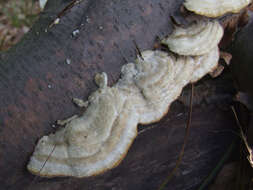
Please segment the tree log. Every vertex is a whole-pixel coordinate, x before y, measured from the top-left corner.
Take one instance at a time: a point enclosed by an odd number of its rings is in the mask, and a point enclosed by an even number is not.
[[[71,2],[66,0],[51,0],[37,22],[23,40],[9,51],[1,55],[0,64],[0,177],[1,189],[25,190],[36,189],[50,190],[71,189],[100,190],[104,189],[123,190],[135,189],[142,190],[157,189],[174,166],[183,141],[188,111],[187,100],[189,91],[185,90],[181,99],[173,104],[168,114],[158,123],[139,127],[139,134],[122,163],[118,167],[98,176],[80,179],[70,178],[54,178],[50,179],[35,177],[26,170],[27,163],[39,138],[56,130],[52,125],[57,119],[63,119],[82,111],[75,108],[70,99],[76,97],[86,99],[89,94],[97,88],[93,80],[95,73],[106,72],[109,77],[109,84],[112,85],[119,77],[121,66],[127,62],[135,61],[136,55],[135,47],[133,41],[136,41],[141,50],[152,49],[157,36],[163,37],[172,31],[171,15],[178,17],[182,0],[114,0],[110,1],[98,0],[84,0],[64,12],[60,12]],[[182,163],[175,176],[167,185],[167,189],[179,190],[196,188],[215,166],[222,155],[235,136],[231,132],[235,125],[233,116],[228,106],[234,92],[230,77],[225,76],[214,80],[207,77],[205,80],[196,84],[195,98],[190,136]],[[60,17],[60,23],[48,28],[56,17]],[[79,35],[73,37],[72,32],[79,29]],[[65,63],[67,59],[71,60],[70,64]]]

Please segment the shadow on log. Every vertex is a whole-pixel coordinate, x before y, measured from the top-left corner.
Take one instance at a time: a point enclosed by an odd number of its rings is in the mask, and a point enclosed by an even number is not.
[[[104,189],[121,190],[149,190],[157,189],[174,166],[183,141],[187,117],[187,106],[184,100],[189,98],[187,88],[182,97],[182,101],[175,102],[167,115],[158,123],[146,126],[139,126],[139,134],[126,157],[119,166],[101,175],[82,179],[66,178],[35,178],[26,169],[26,165],[38,139],[56,130],[50,126],[58,119],[66,118],[79,112],[71,102],[71,97],[86,98],[96,88],[93,78],[96,72],[106,72],[109,77],[109,85],[113,84],[118,79],[121,66],[127,62],[134,61],[136,54],[133,40],[135,40],[141,50],[152,49],[156,36],[163,37],[172,31],[172,23],[169,15],[179,15],[179,10],[182,0],[123,0],[116,1],[90,0],[82,1],[67,11],[60,19],[60,23],[51,27],[47,28],[70,1],[62,0],[51,0],[38,21],[22,41],[8,52],[2,55],[0,62],[0,177],[1,189],[37,189],[50,190],[71,189],[100,190]],[[235,125],[232,114],[228,106],[234,92],[229,77],[223,77],[213,80],[207,77],[205,81],[197,84],[191,131],[183,161],[175,176],[168,185],[168,189],[178,190],[189,189],[195,189],[210,172],[235,136],[231,132]],[[73,37],[72,32],[78,29],[80,31],[78,35]],[[69,64],[65,61],[70,60]]]
[[[243,28],[242,28],[240,32],[239,31],[235,37],[235,40],[232,47],[231,48],[231,52],[233,55],[232,69],[233,73],[236,77],[238,82],[239,87],[240,85],[240,90],[248,93],[253,94],[253,88],[252,83],[253,79],[252,70],[253,68],[252,63],[253,57],[252,53],[253,45],[252,41],[253,23],[253,14],[250,10],[249,15],[249,23]]]

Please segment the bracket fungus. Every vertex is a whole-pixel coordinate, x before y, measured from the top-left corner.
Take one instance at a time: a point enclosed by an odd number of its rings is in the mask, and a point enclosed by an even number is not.
[[[197,14],[209,17],[218,17],[223,15],[227,13],[238,13],[241,9],[245,7],[251,3],[251,0],[187,0],[184,2],[184,6],[190,11],[197,13]]]
[[[162,40],[162,43],[168,46],[169,49],[175,53],[182,55],[191,55],[193,56],[198,55],[202,55],[207,53],[214,48],[221,39],[223,35],[223,29],[219,22],[215,21],[199,21],[199,22],[191,24],[189,28],[176,27],[172,34],[170,35],[166,38]]]
[[[138,117],[136,113],[130,111],[132,106],[123,94],[117,88],[104,86],[106,84],[99,84],[100,88],[89,97],[89,104],[83,116],[71,120],[66,124],[65,128],[61,129],[54,134],[42,137],[39,141],[35,149],[35,151],[27,167],[29,171],[35,174],[48,177],[59,176],[68,176],[81,177],[94,175],[102,172],[117,165],[122,158],[126,153],[137,133],[136,128],[138,120]]]
[[[88,100],[89,104],[86,110],[82,116],[67,120],[66,126],[55,133],[41,138],[38,143],[27,167],[29,171],[34,174],[47,177],[62,176],[85,177],[95,175],[103,172],[118,165],[124,157],[137,134],[137,123],[150,123],[161,119],[168,109],[170,104],[179,96],[184,86],[199,79],[216,68],[219,57],[218,45],[209,53],[201,56],[189,57],[182,56],[177,58],[170,54],[160,51],[146,51],[142,52],[142,58],[138,57],[135,64],[129,63],[122,68],[122,78],[112,87],[107,87],[107,77],[105,73],[96,77],[99,89],[92,94]]]
[[[104,73],[96,75],[95,80],[99,88],[89,96],[88,101],[83,101],[78,99],[74,99],[75,103],[82,107],[87,107],[85,112],[80,116],[74,116],[64,121],[57,122],[66,126],[55,133],[45,136],[40,139],[26,168],[33,174],[47,177],[62,176],[85,177],[99,174],[118,165],[124,157],[137,134],[137,125],[155,122],[161,119],[167,112],[171,103],[178,98],[184,86],[197,81],[205,75],[214,71],[218,65],[219,55],[218,44],[223,34],[223,29],[217,21],[201,21],[185,29],[179,27],[167,38],[161,41],[177,54],[156,50],[154,51],[148,50],[141,52],[134,63],[129,63],[123,66],[121,70],[121,77],[116,84],[111,87],[107,86],[107,75]],[[206,0],[211,5],[215,4],[220,5],[222,1],[211,3]],[[185,4],[192,2],[200,2],[197,0],[188,0]],[[229,4],[227,0],[222,6],[228,6]],[[208,4],[202,2],[202,7]],[[242,4],[246,1],[238,0]]]

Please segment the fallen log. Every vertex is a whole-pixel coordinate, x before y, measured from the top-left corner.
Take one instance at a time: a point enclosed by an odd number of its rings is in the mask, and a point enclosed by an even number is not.
[[[97,88],[93,80],[96,73],[101,72],[107,72],[110,86],[119,78],[120,69],[123,64],[133,61],[136,57],[135,40],[140,50],[152,49],[157,35],[161,38],[172,31],[172,15],[181,19],[180,12],[181,1],[153,0],[141,0],[137,1],[129,0],[112,1],[92,0],[82,1],[72,6],[64,0],[48,1],[46,9],[41,14],[40,18],[23,40],[9,51],[1,55],[0,64],[0,155],[0,180],[2,189],[104,189],[157,189],[174,166],[183,141],[187,117],[187,101],[182,100],[174,103],[169,112],[160,122],[145,126],[139,126],[139,134],[126,157],[120,165],[114,169],[98,176],[80,179],[70,178],[54,178],[50,179],[35,177],[26,170],[27,163],[39,138],[56,130],[52,125],[56,120],[65,118],[83,111],[76,108],[71,101],[72,97],[85,98]],[[168,185],[168,189],[195,189],[209,173],[234,138],[232,131],[234,124],[233,115],[228,106],[234,92],[230,77],[225,76],[214,80],[207,77],[204,81],[196,84],[191,131],[183,161],[176,175]],[[187,99],[189,90],[185,89],[182,99]],[[54,23],[56,18],[60,19],[58,24]]]

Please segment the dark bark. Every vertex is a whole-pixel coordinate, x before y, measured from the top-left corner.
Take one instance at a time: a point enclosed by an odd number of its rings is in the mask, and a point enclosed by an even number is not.
[[[45,31],[50,24],[69,2],[65,0],[51,0],[39,20],[21,42],[1,57],[0,64],[0,183],[0,189],[48,189],[52,190],[65,189],[90,189],[95,190],[109,189],[140,190],[157,189],[169,172],[174,166],[183,141],[187,116],[187,106],[178,101],[173,104],[169,113],[158,123],[146,126],[139,126],[140,130],[151,129],[140,133],[130,149],[126,157],[118,167],[99,176],[81,179],[67,178],[57,178],[47,179],[38,177],[33,181],[34,177],[26,169],[26,165],[39,138],[56,130],[50,126],[58,119],[62,119],[78,113],[71,101],[72,97],[86,98],[96,87],[93,81],[95,73],[104,71],[108,74],[110,86],[118,79],[121,66],[127,62],[134,61],[136,54],[133,40],[135,40],[141,50],[152,49],[156,36],[162,37],[172,31],[172,24],[169,18],[170,15],[180,15],[178,10],[183,0],[114,0],[110,1],[98,0],[86,0],[73,7],[60,18],[60,23]],[[228,106],[233,90],[230,79],[225,77],[213,80],[207,79],[203,82],[197,84],[191,131],[183,161],[176,175],[168,185],[168,189],[195,189],[208,174],[215,165],[234,137],[231,131],[235,125],[232,114]],[[72,37],[71,33],[76,29],[80,29],[80,34],[76,37]],[[66,64],[66,59],[71,59],[71,64]]]
[[[249,12],[249,23],[243,28],[239,31],[235,37],[235,40],[231,48],[231,52],[233,56],[232,62],[231,66],[233,73],[237,79],[238,86],[240,90],[249,93],[253,96],[253,85],[252,87],[253,77],[252,73],[253,71],[253,63],[252,65],[253,56],[252,52],[253,48],[253,35],[252,37],[253,31],[253,16],[252,12]]]

